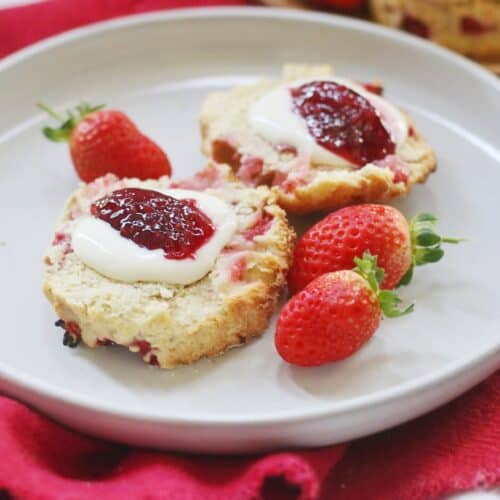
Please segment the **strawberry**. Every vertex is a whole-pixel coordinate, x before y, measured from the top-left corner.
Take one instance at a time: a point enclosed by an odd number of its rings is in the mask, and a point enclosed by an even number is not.
[[[306,288],[296,295],[283,307],[278,320],[275,336],[275,345],[278,352],[285,361],[299,366],[315,366],[344,359],[360,349],[372,336],[379,327],[383,313],[390,318],[407,314],[413,310],[413,304],[404,309],[400,309],[401,300],[391,291],[381,290],[379,284],[384,280],[384,271],[377,267],[377,258],[366,252],[362,259],[355,257],[355,270],[344,270],[324,274],[311,282]]]
[[[378,256],[378,265],[385,270],[385,278],[381,286],[385,289],[391,289],[400,284],[407,284],[411,279],[414,266],[439,261],[445,252],[441,249],[441,243],[456,243],[461,240],[440,237],[434,230],[438,219],[430,214],[420,214],[413,218],[409,225],[403,214],[393,207],[374,204],[364,204],[344,208],[330,214],[309,229],[298,242],[295,249],[293,264],[288,277],[288,286],[291,293],[296,293],[317,277],[328,272],[351,269],[354,257],[361,257],[365,251]]]
[[[132,121],[122,112],[97,106],[92,107],[87,104],[78,105],[75,113],[69,111],[66,119],[43,104],[38,105],[62,123],[59,128],[44,127],[43,133],[49,139],[55,142],[69,142],[72,161],[79,177],[86,182],[91,182],[96,178],[111,172],[121,178],[126,177],[136,177],[140,179],[158,178],[164,175],[171,176],[171,166],[168,158],[159,146],[140,132]]]

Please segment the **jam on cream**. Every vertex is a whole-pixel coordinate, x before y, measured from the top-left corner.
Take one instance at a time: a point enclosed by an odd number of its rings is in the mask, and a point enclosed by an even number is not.
[[[153,250],[161,248],[166,258],[173,259],[193,258],[196,250],[208,241],[215,231],[211,221],[198,207],[194,199],[179,199],[154,190],[137,188],[125,188],[113,191],[92,204],[90,210],[92,215],[106,222],[119,232],[121,236],[134,241],[137,245]]]
[[[150,281],[185,285],[195,282],[210,272],[221,250],[231,239],[237,228],[237,221],[233,211],[224,201],[205,193],[181,189],[155,191],[136,188],[128,188],[114,192],[94,203],[91,208],[92,215],[82,218],[75,227],[72,236],[72,245],[77,256],[88,266],[109,278],[125,282]]]
[[[274,144],[283,143],[292,145],[300,152],[310,155],[312,163],[341,168],[359,168],[365,156],[345,154],[350,141],[336,143],[331,129],[327,131],[333,146],[338,145],[338,149],[324,147],[318,139],[321,133],[317,133],[317,127],[325,127],[321,119],[325,118],[329,120],[328,126],[338,127],[338,123],[327,115],[329,110],[327,106],[324,116],[314,115],[314,107],[322,113],[321,102],[307,101],[313,88],[322,84],[326,87],[331,82],[345,93],[341,97],[346,103],[340,102],[344,109],[340,109],[341,119],[363,119],[368,115],[369,121],[367,131],[372,124],[378,125],[377,135],[378,145],[377,153],[372,156],[374,160],[381,159],[386,150],[389,154],[407,139],[408,131],[407,121],[400,111],[381,97],[369,91],[361,85],[346,79],[334,77],[323,78],[302,80],[277,87],[263,96],[250,107],[248,114],[249,122],[254,131]],[[340,129],[339,136],[347,137],[353,144],[357,139],[354,135],[361,135],[354,125],[350,129]],[[350,101],[357,107],[358,117],[351,117],[347,106],[351,105]],[[358,140],[363,143],[362,136]],[[355,103],[357,96],[359,102]]]

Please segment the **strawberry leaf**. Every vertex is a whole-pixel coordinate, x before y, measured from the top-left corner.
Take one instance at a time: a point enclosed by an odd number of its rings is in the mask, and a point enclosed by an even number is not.
[[[397,286],[403,286],[409,284],[412,279],[414,270],[414,264],[412,263],[409,268],[405,274],[401,279]]]
[[[438,222],[438,218],[433,214],[427,213],[420,213],[411,219],[410,224],[410,234],[412,250],[412,262],[410,268],[400,281],[398,286],[407,285],[412,279],[414,267],[437,262],[444,256],[444,251],[441,247],[442,243],[456,244],[462,241],[462,239],[443,237],[436,232],[436,226]]]
[[[392,318],[401,316],[406,315],[414,311],[414,304],[411,304],[405,308],[401,309],[402,300],[392,291],[384,290],[379,293],[379,303],[382,310],[387,317]]]
[[[379,284],[383,282],[385,275],[384,270],[377,266],[377,256],[370,255],[370,252],[365,252],[362,258],[354,257],[355,266],[353,270],[365,279],[376,296],[382,311],[388,317],[392,318],[408,314],[413,311],[414,305],[412,304],[402,309],[402,302],[395,292],[386,290],[381,290]]]
[[[434,263],[439,261],[444,255],[444,250],[438,247],[434,247],[432,248],[417,248],[415,254],[416,265],[423,265],[429,263]]]
[[[416,239],[417,244],[425,247],[434,245],[440,242],[441,239],[439,235],[429,229],[424,229],[419,233],[417,234]]]
[[[55,128],[51,127],[44,127],[42,131],[45,137],[54,142],[67,142],[70,140],[72,131],[79,121],[88,115],[103,108],[105,105],[92,106],[87,103],[82,103],[76,107],[76,113],[70,110],[66,112],[66,117],[58,113],[44,103],[38,103],[37,106],[49,114],[49,115],[60,123],[59,127]]]
[[[422,213],[416,215],[412,220],[412,222],[417,223],[421,223],[419,222],[425,223],[429,223],[434,224],[438,222],[438,219],[436,215],[429,213],[422,212]]]
[[[70,139],[67,131],[62,128],[58,128],[44,127],[42,130],[44,136],[50,140],[54,142],[66,142]]]
[[[379,286],[385,275],[384,269],[377,267],[377,257],[370,254],[370,252],[365,252],[362,258],[355,257],[354,260],[355,266],[354,271],[366,279],[372,290],[378,295],[379,290]]]

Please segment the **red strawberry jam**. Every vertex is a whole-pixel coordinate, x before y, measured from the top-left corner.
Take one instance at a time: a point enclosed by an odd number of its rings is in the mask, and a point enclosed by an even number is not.
[[[379,160],[395,152],[395,145],[375,109],[367,99],[345,86],[331,81],[315,81],[290,90],[293,102],[294,112],[298,113],[305,120],[309,132],[319,145],[355,164],[360,167],[375,160]]]
[[[382,96],[384,91],[384,87],[380,84],[374,83],[364,83],[363,86],[365,89],[377,95]]]
[[[180,259],[193,258],[196,251],[211,238],[215,231],[211,221],[197,206],[194,199],[179,199],[151,190],[135,188],[126,188],[115,191],[93,203],[91,207],[91,214],[96,217],[108,223],[124,237],[131,240],[138,245],[152,250],[162,249],[166,258],[173,259]]]
[[[150,352],[154,349],[148,341],[144,340],[136,339],[130,345],[130,347],[137,347],[142,358],[148,363],[154,366],[158,366],[159,364],[156,354]],[[148,357],[148,359],[145,358]]]
[[[272,224],[273,220],[273,216],[267,212],[263,212],[258,218],[254,224],[254,225],[247,229],[243,234],[243,235],[247,240],[251,241],[257,236],[263,235],[265,233],[269,230]]]
[[[464,34],[471,35],[480,35],[494,29],[494,26],[484,24],[476,18],[469,16],[465,16],[461,18],[460,26],[461,30]]]
[[[228,164],[232,169],[236,171],[239,169],[241,161],[241,155],[242,154],[238,153],[237,146],[234,142],[228,139],[217,139],[212,142],[212,157],[215,162],[219,163]]]
[[[430,30],[426,23],[419,19],[413,16],[406,14],[402,22],[402,28],[406,31],[422,38],[430,38]]]

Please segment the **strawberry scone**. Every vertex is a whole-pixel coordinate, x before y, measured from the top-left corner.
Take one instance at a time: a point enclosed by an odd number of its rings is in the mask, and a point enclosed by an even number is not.
[[[371,0],[370,4],[373,16],[377,21],[391,27],[398,28],[433,41],[469,56],[493,62],[500,60],[500,0]]]
[[[80,341],[90,347],[118,344],[140,354],[145,362],[165,368],[196,361],[201,357],[217,355],[262,333],[266,328],[289,268],[295,237],[284,212],[276,203],[276,196],[266,187],[248,188],[236,181],[228,166],[209,166],[191,179],[174,183],[167,176],[157,180],[121,179],[109,174],[79,188],[69,199],[57,227],[54,240],[46,254],[44,291],[60,319],[56,324],[65,330],[64,343],[73,347]]]
[[[278,203],[288,211],[301,214],[334,209],[353,203],[385,200],[407,194],[413,184],[424,181],[437,166],[434,153],[418,132],[409,116],[381,97],[382,87],[377,84],[365,84],[334,76],[331,66],[307,66],[289,65],[284,68],[283,77],[279,80],[266,79],[257,83],[211,94],[204,103],[200,119],[203,152],[214,161],[231,165],[239,178],[248,185],[268,185],[278,195]]]

